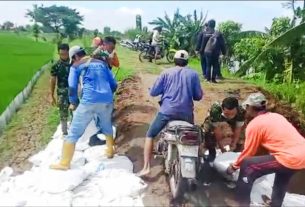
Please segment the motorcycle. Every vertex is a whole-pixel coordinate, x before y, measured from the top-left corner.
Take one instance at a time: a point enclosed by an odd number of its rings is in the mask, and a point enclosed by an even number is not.
[[[161,45],[159,54],[157,55],[157,59],[161,59],[165,57],[169,63],[173,63],[174,61],[174,56],[176,52],[176,50],[174,49],[170,49],[169,44],[165,41],[163,41],[162,45]],[[150,45],[149,44],[149,48],[144,50],[139,54],[139,58],[140,62],[144,62],[145,59],[150,61],[151,62],[154,58],[155,60],[155,51],[154,46]]]
[[[192,190],[196,189],[196,185],[198,184],[199,174],[201,170],[203,160],[200,151],[200,146],[203,141],[203,134],[202,129],[198,126],[182,121],[172,121],[162,130],[161,134],[160,139],[157,144],[155,150],[156,156],[160,156],[164,158],[165,172],[168,176],[169,180],[169,184],[172,195],[175,200],[183,198],[184,193],[188,190]]]

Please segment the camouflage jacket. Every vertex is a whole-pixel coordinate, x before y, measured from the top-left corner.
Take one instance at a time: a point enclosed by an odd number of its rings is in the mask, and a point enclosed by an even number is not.
[[[57,90],[60,91],[67,89],[68,89],[69,85],[68,84],[68,79],[69,75],[70,67],[69,61],[65,61],[59,60],[51,67],[51,75],[56,77],[57,79]]]
[[[203,127],[206,131],[210,131],[217,125],[225,122],[230,125],[230,126],[233,130],[236,127],[240,127],[244,124],[245,120],[245,111],[241,106],[238,108],[238,112],[236,116],[232,119],[229,119],[224,116],[222,112],[221,102],[215,102],[211,107],[208,112],[208,116],[205,120],[203,126]]]

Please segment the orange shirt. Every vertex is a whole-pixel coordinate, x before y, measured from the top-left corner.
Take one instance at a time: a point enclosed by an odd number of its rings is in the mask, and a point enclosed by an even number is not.
[[[234,164],[234,167],[239,168],[242,161],[247,157],[254,156],[256,153],[259,146],[263,146],[270,154],[274,156],[277,161],[284,166],[291,169],[305,169],[305,139],[299,133],[295,128],[286,118],[279,114],[275,113],[266,113],[258,116],[251,121],[248,125],[246,129],[246,135],[244,151],[241,154],[238,159]]]
[[[115,53],[114,51],[113,56],[112,58],[109,58],[109,63],[111,66],[111,67],[115,66],[113,67],[119,67],[119,61],[116,51]]]

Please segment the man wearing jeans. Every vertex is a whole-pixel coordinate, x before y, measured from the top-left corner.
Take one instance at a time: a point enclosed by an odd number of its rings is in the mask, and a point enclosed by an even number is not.
[[[106,154],[108,158],[112,158],[114,154],[113,144],[114,145],[113,137],[112,120],[111,122],[113,107],[113,92],[117,89],[117,84],[106,62],[88,57],[85,52],[84,49],[79,46],[75,46],[69,49],[70,60],[74,62],[70,69],[69,80],[69,93],[70,109],[75,111],[69,131],[63,144],[62,155],[59,164],[51,165],[51,169],[65,170],[69,169],[70,165],[75,149],[75,145],[78,140],[83,134],[88,125],[93,118],[96,117],[101,120],[98,127],[102,130],[106,137],[106,143],[107,147]],[[83,81],[82,98],[79,104],[78,97],[78,86],[81,72],[83,76]]]
[[[253,184],[255,180],[264,175],[275,173],[275,176],[271,201],[271,206],[282,206],[283,200],[285,196],[290,179],[298,170],[305,169],[305,140],[287,119],[280,114],[274,113],[266,112],[266,97],[261,93],[252,93],[243,104],[246,109],[246,117],[252,119],[247,126],[246,131],[246,137],[244,149],[243,151],[235,163],[230,165],[227,170],[227,174],[231,174],[236,170],[240,168],[240,172],[237,184],[236,201],[226,199],[227,205],[232,206],[250,206],[250,195]],[[264,147],[269,153],[269,155],[259,156],[254,156],[260,146]]]
[[[148,130],[144,148],[144,167],[138,174],[138,176],[144,176],[150,174],[150,162],[153,146],[153,140],[167,124],[169,122],[173,120],[182,120],[193,124],[194,120],[193,113],[193,100],[200,101],[203,95],[198,74],[187,66],[188,62],[188,53],[184,50],[178,50],[174,56],[174,60],[176,67],[169,69],[162,73],[153,86],[150,91],[150,96],[157,96],[161,95],[161,101],[160,103],[161,107],[159,112],[150,126]]]

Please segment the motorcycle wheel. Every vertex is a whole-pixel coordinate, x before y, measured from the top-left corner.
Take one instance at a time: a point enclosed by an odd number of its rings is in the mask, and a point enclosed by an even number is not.
[[[148,55],[147,51],[142,51],[141,53],[140,51],[139,58],[140,62],[144,62],[145,58],[147,61],[149,58],[149,53]]]
[[[173,52],[169,52],[166,54],[166,58],[169,63],[173,63],[174,62],[174,58],[175,52],[171,51]]]
[[[183,199],[184,193],[186,191],[187,187],[187,179],[183,178],[181,172],[179,158],[177,158],[172,167],[171,174],[170,172],[169,179],[169,183],[171,192],[174,200],[179,200]]]

